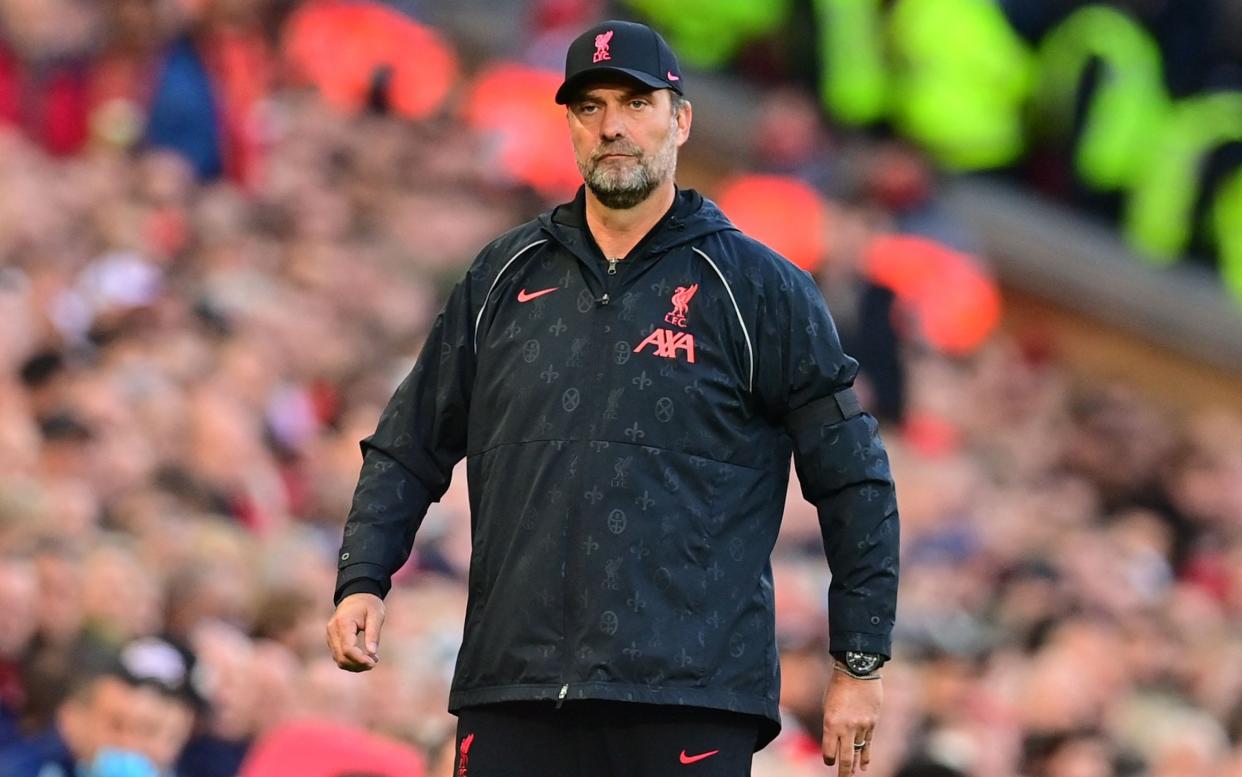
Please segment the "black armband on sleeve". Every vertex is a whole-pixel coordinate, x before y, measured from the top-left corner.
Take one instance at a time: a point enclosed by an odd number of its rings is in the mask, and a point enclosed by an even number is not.
[[[829,396],[818,399],[791,412],[785,417],[785,426],[790,435],[795,437],[810,430],[819,430],[822,426],[838,423],[860,414],[862,410],[857,394],[852,387],[847,387]]]

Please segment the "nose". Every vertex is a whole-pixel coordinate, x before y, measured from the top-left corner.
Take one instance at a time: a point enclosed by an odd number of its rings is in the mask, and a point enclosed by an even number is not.
[[[621,138],[625,136],[626,130],[624,122],[622,118],[622,112],[618,109],[610,106],[605,108],[604,107],[602,120],[600,124],[600,130],[602,138],[609,141],[613,141]]]

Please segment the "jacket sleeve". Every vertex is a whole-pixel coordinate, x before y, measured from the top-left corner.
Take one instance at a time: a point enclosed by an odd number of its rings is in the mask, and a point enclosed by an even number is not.
[[[336,603],[349,594],[363,592],[385,596],[391,585],[391,577],[409,558],[415,535],[430,504],[440,499],[449,486],[453,468],[466,453],[467,419],[475,366],[471,296],[472,273],[468,273],[453,290],[445,306],[435,320],[416,363],[390,399],[380,417],[375,433],[361,441],[363,462],[338,556],[338,571],[334,599]]]
[[[859,408],[852,386],[859,365],[842,351],[837,331],[820,291],[808,274],[782,261],[781,279],[764,293],[757,388],[766,413],[785,428],[793,444],[794,461],[804,497],[816,507],[832,581],[829,592],[830,652],[852,650],[891,655],[891,634],[895,621],[898,575],[899,520],[893,481],[876,420]]]

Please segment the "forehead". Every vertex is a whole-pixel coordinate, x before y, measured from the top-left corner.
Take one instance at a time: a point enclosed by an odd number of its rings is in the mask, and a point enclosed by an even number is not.
[[[105,676],[98,679],[94,689],[92,700],[95,709],[101,711],[126,708],[132,698],[131,687],[119,678],[112,676]]]

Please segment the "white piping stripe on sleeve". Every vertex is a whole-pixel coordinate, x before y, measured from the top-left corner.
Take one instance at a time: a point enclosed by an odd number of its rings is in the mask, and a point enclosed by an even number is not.
[[[531,243],[521,249],[509,259],[499,272],[493,281],[484,299],[477,317],[474,329],[474,351],[477,355],[477,339],[478,331],[484,311],[492,293],[495,287],[511,264],[529,249],[547,242],[549,240],[545,238]]]
[[[752,344],[748,329],[743,318],[729,283],[714,261],[704,252],[696,247],[692,249],[706,260],[723,282],[734,308],[744,335],[749,358],[748,385],[748,391],[753,389],[753,379],[754,357]]]

